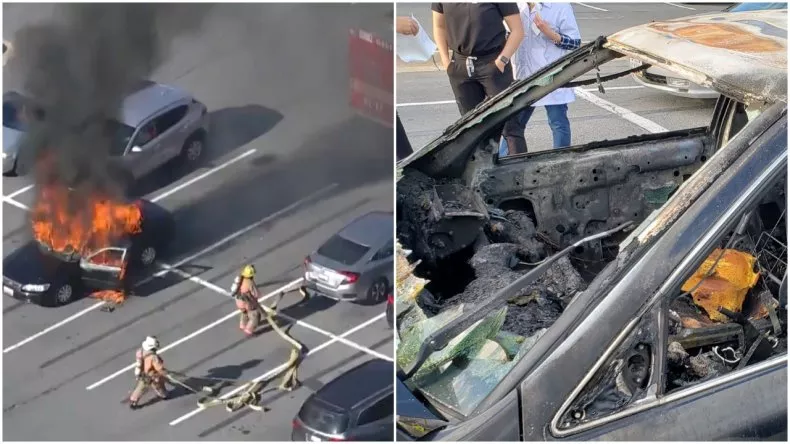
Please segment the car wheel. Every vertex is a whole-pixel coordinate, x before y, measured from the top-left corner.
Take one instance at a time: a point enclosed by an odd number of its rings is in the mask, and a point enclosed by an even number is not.
[[[367,300],[372,303],[378,303],[384,300],[387,296],[388,284],[386,279],[380,278],[373,283],[369,289],[367,296]]]
[[[189,138],[182,148],[181,157],[182,163],[190,166],[198,164],[203,158],[205,151],[205,138],[200,134],[195,134]]]
[[[55,289],[53,295],[54,300],[57,305],[65,305],[72,301],[74,292],[74,288],[69,284],[63,284]]]
[[[146,246],[148,247],[143,248],[140,254],[139,258],[140,262],[143,266],[147,267],[153,264],[157,257],[157,252],[155,248],[151,246]]]

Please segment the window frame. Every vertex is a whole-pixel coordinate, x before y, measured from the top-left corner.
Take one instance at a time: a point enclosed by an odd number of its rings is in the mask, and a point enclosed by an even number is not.
[[[129,144],[125,154],[129,154],[134,146],[144,147],[145,145],[149,144],[158,139],[165,133],[176,126],[189,114],[191,104],[181,101],[172,104],[153,113],[140,124],[138,124]],[[166,115],[182,107],[185,109],[184,114],[172,125],[165,130],[161,130],[158,125],[161,119]],[[157,130],[156,135],[143,144],[137,142],[138,136],[142,133],[144,128],[145,128],[152,123]]]
[[[119,267],[102,264],[97,264],[91,261],[91,259],[103,252],[108,251],[122,251],[121,259],[122,263],[125,263],[128,252],[128,248],[113,246],[105,247],[95,251],[92,254],[81,259],[81,267],[95,271],[106,271],[115,272],[120,270],[124,267]]]
[[[669,296],[705,261],[716,242],[728,231],[735,228],[745,211],[754,207],[767,190],[779,179],[779,175],[786,171],[788,158],[786,153],[776,159],[754,179],[738,198],[713,225],[713,229],[701,236],[697,243],[680,262],[661,287],[648,299],[644,310],[640,311],[613,340],[553,415],[549,425],[551,435],[556,438],[565,438],[600,427],[650,409],[704,392],[763,371],[788,360],[788,354],[780,355],[709,380],[667,393],[666,388],[666,348],[668,344],[668,331],[667,310],[670,300]],[[644,325],[644,321],[651,317],[658,334],[651,364],[650,382],[643,396],[621,410],[604,417],[567,429],[560,429],[560,424],[566,412],[582,393],[588,384],[608,362],[615,358],[614,352],[620,349],[634,334],[637,326]]]

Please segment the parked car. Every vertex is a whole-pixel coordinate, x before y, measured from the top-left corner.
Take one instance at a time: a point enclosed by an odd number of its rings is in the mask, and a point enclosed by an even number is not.
[[[87,291],[106,290],[127,290],[130,282],[152,266],[157,258],[165,249],[175,233],[174,221],[171,214],[163,208],[147,200],[139,200],[142,217],[141,231],[118,240],[116,245],[99,249],[83,256],[56,252],[42,243],[32,240],[3,259],[3,293],[16,299],[45,306],[56,306],[68,304]]]
[[[205,153],[205,145],[208,128],[208,118],[206,106],[181,89],[149,81],[141,81],[123,100],[117,119],[108,121],[105,126],[112,143],[109,150],[113,166],[118,169],[119,180],[129,187],[138,179],[177,159],[184,165],[197,165]],[[40,120],[46,118],[46,107],[22,93],[13,91],[3,94],[3,175],[26,174],[30,167],[30,161],[19,151],[21,138],[28,128],[26,121],[29,117],[29,112],[32,108]]]
[[[394,216],[392,212],[371,212],[352,221],[307,257],[304,262],[304,289],[311,295],[320,295],[341,301],[350,301],[379,303],[385,300],[393,279],[393,238]]]
[[[643,86],[653,89],[660,90],[676,96],[697,99],[716,99],[720,95],[715,90],[702,86],[687,79],[686,76],[655,66],[651,67],[633,74],[635,81]],[[736,3],[724,9],[724,12],[733,12],[767,10],[776,9],[787,9],[787,2],[782,3]],[[630,59],[631,66],[636,67],[641,62],[636,59]]]
[[[644,441],[787,440],[787,15],[784,10],[713,14],[636,26],[586,44],[468,112],[430,143],[398,163],[398,239],[411,262],[422,261],[414,273],[408,301],[397,292],[398,440],[497,441],[571,440]],[[709,126],[616,139],[602,129],[599,141],[566,148],[499,158],[496,150],[504,121],[558,88],[601,82],[588,76],[607,62],[630,57],[674,73],[693,73],[691,80],[720,94]],[[732,292],[727,282],[738,275],[747,283]],[[738,47],[721,47],[728,34],[737,35]],[[607,81],[629,74],[604,70]],[[744,259],[737,267],[726,255]]]
[[[393,441],[393,422],[394,400],[392,372],[392,362],[380,359],[374,359],[357,366],[336,378],[308,397],[293,421],[292,441]]]

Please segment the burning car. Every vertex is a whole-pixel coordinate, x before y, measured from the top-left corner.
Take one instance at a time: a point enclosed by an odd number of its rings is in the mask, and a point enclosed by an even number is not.
[[[122,301],[130,287],[130,279],[154,264],[157,257],[163,252],[174,233],[174,221],[168,211],[150,201],[142,200],[127,204],[119,204],[104,200],[94,201],[88,224],[81,218],[74,218],[63,224],[64,208],[52,208],[65,201],[63,196],[48,196],[33,210],[33,229],[34,239],[5,258],[3,262],[3,293],[17,299],[46,306],[66,305],[84,292],[100,291],[103,297],[116,302]]]
[[[398,440],[509,441],[557,439],[617,441],[771,439],[787,440],[787,387],[787,12],[774,10],[704,15],[641,25],[589,43],[477,106],[432,142],[398,163],[396,269]],[[670,71],[721,94],[708,127],[608,140],[542,152],[498,158],[499,137],[505,120],[558,88],[596,85],[604,92],[604,83],[653,66]],[[609,61],[639,59],[639,66],[604,76],[597,69]]]

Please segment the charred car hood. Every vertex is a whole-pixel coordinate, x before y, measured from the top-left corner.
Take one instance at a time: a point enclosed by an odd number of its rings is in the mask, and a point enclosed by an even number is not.
[[[31,241],[26,244],[9,255],[3,260],[3,276],[21,284],[30,284],[51,283],[52,280],[66,264],[62,261],[53,256],[45,254],[36,241]]]

